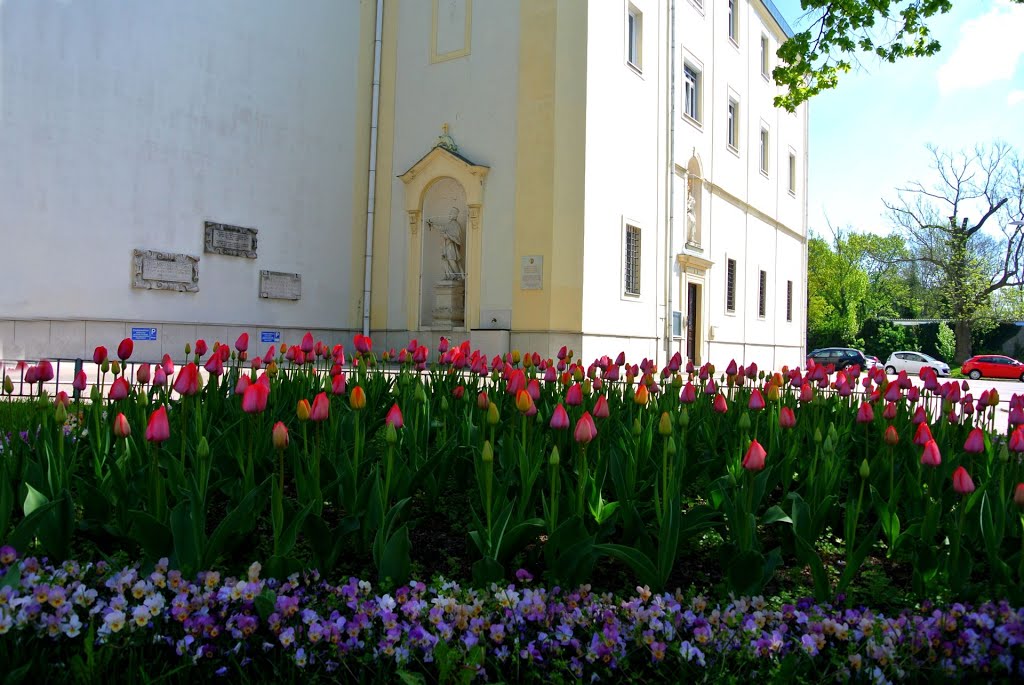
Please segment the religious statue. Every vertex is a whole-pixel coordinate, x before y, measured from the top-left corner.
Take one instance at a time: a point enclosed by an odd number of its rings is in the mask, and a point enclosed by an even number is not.
[[[686,226],[687,228],[686,239],[688,243],[696,243],[697,234],[696,200],[693,194],[688,194],[687,200],[686,219]]]
[[[427,226],[438,230],[443,242],[441,253],[442,260],[445,272],[443,281],[459,281],[464,280],[464,272],[462,264],[463,225],[458,218],[460,213],[458,207],[451,207],[448,219],[426,219]]]

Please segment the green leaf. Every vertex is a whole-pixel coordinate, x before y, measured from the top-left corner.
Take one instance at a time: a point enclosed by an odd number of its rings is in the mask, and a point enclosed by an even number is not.
[[[8,568],[7,572],[1,580],[0,578],[0,589],[7,588],[14,588],[20,586],[21,576],[21,572],[20,565],[16,564],[12,564]]]
[[[24,515],[27,517],[39,508],[48,503],[49,499],[44,494],[37,490],[30,483],[24,483],[27,491],[23,504]]]
[[[174,542],[173,535],[169,527],[158,520],[149,512],[133,510],[129,513],[133,521],[131,536],[142,548],[146,556],[151,559],[158,559],[169,554],[173,549]]]
[[[397,672],[398,679],[405,685],[425,685],[426,681],[422,674],[404,671],[401,670]]]
[[[57,506],[59,502],[48,502],[35,510],[20,521],[6,542],[20,552],[25,552],[36,537],[39,526],[45,521],[45,517]]]
[[[170,516],[170,526],[173,538],[175,557],[183,572],[189,575],[198,571],[201,563],[201,548],[204,541],[196,539],[195,527],[193,525],[190,501],[182,500],[173,509]]]
[[[593,549],[599,554],[611,557],[625,563],[636,575],[639,582],[643,584],[658,587],[659,574],[657,569],[650,559],[634,548],[619,544],[609,543],[595,544]]]
[[[765,558],[761,553],[755,550],[749,550],[735,555],[730,562],[727,574],[730,587],[736,593],[742,595],[756,594],[760,589],[764,574]]]
[[[210,536],[203,550],[202,566],[211,566],[220,554],[224,551],[230,538],[243,535],[252,529],[255,524],[255,518],[253,514],[257,507],[266,501],[266,492],[270,484],[269,478],[246,495],[236,508],[229,512]]]
[[[411,542],[409,537],[407,523],[403,525],[389,537],[382,551],[379,570],[379,576],[381,580],[389,580],[393,583],[398,584],[403,583],[408,578],[411,562]]]
[[[783,511],[781,507],[777,505],[774,505],[766,510],[761,519],[760,524],[763,525],[768,525],[779,522],[792,524],[792,519]]]
[[[264,589],[254,600],[254,605],[261,620],[266,621],[271,614],[275,611],[277,595],[272,589]]]
[[[844,592],[846,588],[853,580],[860,569],[865,559],[870,552],[876,540],[881,526],[881,522],[877,521],[865,537],[861,540],[853,554],[848,560],[846,568],[843,571],[836,588],[837,593]]]

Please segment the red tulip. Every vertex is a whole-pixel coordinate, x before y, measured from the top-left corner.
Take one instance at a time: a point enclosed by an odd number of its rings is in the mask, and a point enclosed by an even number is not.
[[[531,379],[528,383],[526,387],[527,392],[535,402],[540,399],[541,391],[539,382],[535,379]]]
[[[119,413],[114,419],[113,430],[114,435],[118,438],[125,438],[131,435],[131,428],[127,419],[123,413]]]
[[[361,355],[370,352],[372,345],[372,341],[370,337],[359,334],[357,334],[354,339],[354,347]]]
[[[799,400],[803,405],[812,401],[814,397],[814,393],[812,385],[808,382],[804,382],[801,386]]]
[[[208,350],[208,345],[204,339],[198,339],[195,344],[195,354],[200,357],[204,356]]]
[[[593,419],[590,413],[585,411],[577,422],[574,432],[574,438],[576,442],[586,444],[592,441],[597,436],[597,429]]]
[[[913,441],[915,445],[924,446],[928,441],[932,440],[932,436],[929,425],[926,423],[920,423],[915,433],[915,436]]]
[[[306,354],[313,352],[315,348],[315,344],[314,339],[311,333],[307,331],[303,337],[300,344],[300,349]]]
[[[936,442],[931,438],[924,446],[920,462],[923,465],[933,466],[938,467],[941,463],[941,456]]]
[[[866,402],[862,402],[858,411],[856,419],[857,423],[871,423],[874,419],[873,409],[870,403]]]
[[[310,420],[315,421],[323,421],[327,419],[329,415],[329,400],[325,392],[320,392],[314,399],[310,415]]]
[[[271,363],[274,359],[276,350],[274,345],[271,345],[268,349],[263,358],[263,363],[267,364]]]
[[[482,391],[478,393],[477,400],[477,405],[478,409],[485,410],[489,407],[490,401],[486,391]]]
[[[452,389],[452,394],[455,399],[459,400],[463,399],[465,391],[465,385],[459,385]]]
[[[696,401],[696,389],[692,382],[687,382],[683,387],[679,398],[681,403],[686,404],[692,403]]]
[[[172,376],[174,372],[174,364],[172,359],[169,354],[165,354],[162,359],[161,365],[163,369],[166,376]]]
[[[234,391],[236,395],[244,395],[245,392],[252,383],[251,379],[247,374],[243,374],[239,376]]]
[[[235,343],[235,349],[239,352],[245,352],[248,350],[249,342],[249,336],[247,332],[243,332],[237,339]]]
[[[166,386],[167,382],[167,374],[161,366],[157,365],[154,372],[153,377],[153,386],[158,387],[162,387]]]
[[[970,432],[965,442],[964,447],[965,452],[969,453],[978,454],[984,452],[985,446],[984,432],[979,428],[973,428]]]
[[[559,403],[555,408],[549,424],[552,429],[561,430],[568,429],[570,422],[569,417],[563,405]]]
[[[131,357],[134,346],[133,341],[129,338],[124,338],[118,346],[117,354],[120,360],[124,361]]]
[[[593,410],[593,417],[598,418],[608,418],[610,412],[608,403],[604,395],[600,395],[595,403]]]
[[[918,406],[915,411],[911,421],[915,424],[919,424],[926,423],[928,419],[925,410],[923,406]]]
[[[759,471],[764,469],[765,465],[766,452],[763,447],[759,444],[757,440],[753,440],[742,460],[742,467],[750,471]]]
[[[38,380],[39,375],[37,366],[28,366],[24,373],[24,380],[27,384],[31,385],[35,384]]]
[[[963,495],[969,494],[975,490],[975,486],[969,474],[963,466],[959,466],[954,472],[952,477],[954,490],[957,493]]]
[[[332,378],[332,394],[337,395],[341,395],[346,392],[347,382],[346,375],[343,373],[339,373]]]
[[[396,429],[402,428],[404,425],[403,417],[400,409],[397,403],[395,403],[388,412],[385,419],[385,423],[387,426],[391,426]]]
[[[115,379],[110,388],[108,395],[108,399],[115,401],[127,398],[130,388],[125,378],[120,376]]]
[[[1024,452],[1024,426],[1019,425],[1012,431],[1009,441],[1009,450],[1016,453]]]
[[[107,348],[104,346],[98,346],[94,349],[93,358],[93,364],[100,365],[107,360],[108,354]]]
[[[173,390],[183,396],[192,396],[197,394],[199,390],[199,385],[198,368],[195,364],[190,362],[180,369],[178,375],[173,384]]]
[[[38,372],[37,380],[44,383],[48,382],[54,378],[54,371],[51,362],[45,359],[39,361],[37,366]]]
[[[582,388],[579,383],[575,383],[566,391],[565,403],[570,406],[581,406],[583,399],[582,392]]]
[[[708,378],[706,386],[705,384],[704,393],[706,395],[711,396],[717,393],[717,387],[713,378]]]
[[[751,394],[748,403],[748,409],[755,411],[760,411],[766,408],[766,404],[763,395],[759,389],[755,388]]]
[[[252,383],[245,389],[242,399],[242,407],[243,411],[250,414],[263,412],[266,408],[269,395],[269,389],[265,384],[259,383]]]
[[[54,401],[55,406],[62,405],[66,408],[70,406],[70,399],[66,391],[59,391],[56,395]]]
[[[791,407],[785,406],[780,409],[779,422],[780,427],[785,428],[793,428],[796,424],[796,417]]]
[[[726,413],[728,410],[728,404],[726,399],[723,394],[720,393],[715,396],[713,403],[713,410],[718,413]]]
[[[143,386],[149,383],[151,376],[151,368],[149,364],[141,364],[137,367],[136,374],[136,381]]]
[[[897,413],[897,405],[893,402],[888,402],[883,410],[882,415],[884,419],[891,421],[896,417]]]
[[[899,440],[899,436],[897,431],[893,425],[889,425],[886,429],[883,436],[883,441],[890,446],[894,446],[898,444]]]
[[[170,429],[166,409],[163,405],[156,410],[150,416],[145,434],[146,441],[160,443],[170,438]]]
[[[223,374],[223,361],[221,355],[217,354],[212,354],[203,367],[211,376],[219,376]],[[226,345],[221,347],[226,349]]]
[[[76,374],[72,385],[75,390],[80,392],[84,391],[86,387],[88,382],[86,372],[83,370],[79,370]]]

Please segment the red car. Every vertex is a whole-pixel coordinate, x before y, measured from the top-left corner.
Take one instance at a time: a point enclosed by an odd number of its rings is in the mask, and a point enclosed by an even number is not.
[[[983,376],[995,378],[1010,378],[1024,380],[1024,364],[1010,357],[999,355],[977,355],[964,362],[960,371],[972,379],[977,380]]]

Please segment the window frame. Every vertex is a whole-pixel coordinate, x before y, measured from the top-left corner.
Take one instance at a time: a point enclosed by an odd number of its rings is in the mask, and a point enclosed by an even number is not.
[[[790,147],[789,154],[789,174],[788,193],[794,197],[796,196],[797,178],[797,160],[795,151]]]
[[[737,259],[726,257],[726,287],[725,310],[727,314],[736,314],[736,296],[738,272]]]
[[[642,73],[643,67],[643,12],[631,3],[626,2],[626,64],[638,73]]]
[[[770,161],[771,157],[770,152],[770,128],[762,121],[760,130],[759,159],[759,170],[762,175],[769,179]]]
[[[767,289],[768,285],[767,278],[767,271],[764,269],[759,269],[758,290],[758,318],[765,319],[767,312]]]
[[[770,80],[771,71],[770,54],[770,40],[767,34],[762,33],[761,38],[761,75],[766,81]]]
[[[786,315],[786,319],[787,323],[791,323],[793,320],[793,307],[794,299],[793,300],[794,289],[793,280],[787,280],[787,292]]]
[[[728,0],[727,7],[727,31],[729,40],[737,47],[739,47],[739,10],[736,0]]]
[[[684,58],[683,65],[684,82],[683,95],[683,114],[686,119],[698,125],[702,124],[701,92],[702,88],[702,70],[690,61]],[[689,110],[691,106],[694,110],[691,114]],[[691,83],[690,75],[694,76]]]
[[[740,128],[740,105],[738,99],[730,95],[727,102],[727,136],[726,140],[727,146],[734,153],[739,153]]]
[[[626,219],[623,224],[622,271],[621,294],[624,299],[637,300],[643,295],[641,285],[642,279],[642,229],[636,222]],[[636,238],[634,249],[631,237],[634,233]],[[635,254],[630,253],[635,249]]]

